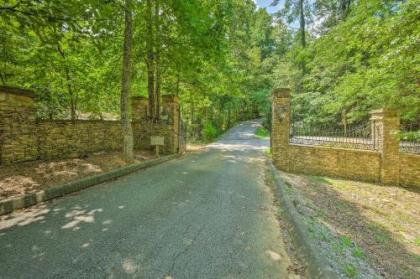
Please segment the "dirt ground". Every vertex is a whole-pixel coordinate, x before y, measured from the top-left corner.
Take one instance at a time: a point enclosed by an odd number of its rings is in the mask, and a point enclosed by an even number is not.
[[[126,165],[126,163],[122,158],[120,153],[113,152],[111,153],[100,152],[91,155],[85,158],[80,158],[49,161],[38,161],[22,163],[11,166],[0,166],[0,200],[20,196],[26,193],[34,192],[45,189],[58,184],[97,174],[106,172]],[[154,153],[146,151],[135,151],[135,162],[138,162],[150,159],[154,157]]]
[[[89,155],[87,158],[80,158],[46,161],[38,161],[22,163],[10,166],[0,166],[0,200],[19,196],[51,187],[55,185],[109,171],[126,165],[120,153],[114,152],[100,152]],[[135,163],[154,158],[155,156],[153,151],[135,151]],[[193,144],[188,144],[187,149],[188,153],[193,153],[201,151],[205,149],[205,145]]]
[[[314,206],[313,210],[335,235],[350,239],[360,248],[359,256],[365,258],[380,275],[386,278],[420,278],[420,189],[414,189],[391,186],[383,186],[374,184],[320,177],[298,175],[283,173],[286,183],[306,199],[310,200]]]

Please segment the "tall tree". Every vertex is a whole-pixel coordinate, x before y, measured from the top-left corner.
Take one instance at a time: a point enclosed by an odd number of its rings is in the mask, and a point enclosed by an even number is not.
[[[176,92],[180,99],[183,112],[192,112],[183,116],[185,121],[194,125],[193,129],[199,135],[219,133],[240,119],[250,117],[249,111],[256,110],[256,104],[262,104],[272,84],[272,72],[278,56],[284,55],[283,36],[273,36],[273,30],[281,29],[274,26],[271,16],[263,10],[258,10],[253,0],[194,0],[182,1],[147,0],[141,1],[131,0],[132,26],[132,60],[133,64],[128,72],[121,64],[122,47],[126,38],[117,35],[129,30],[122,7],[125,1],[71,0],[66,1],[46,0],[3,0],[0,7],[0,82],[7,85],[30,88],[39,93],[39,116],[54,119],[68,118],[77,113],[81,119],[116,118],[121,114],[121,126],[128,120],[128,100],[124,94],[136,93],[149,96],[149,118],[158,119],[160,94]],[[65,57],[56,50],[58,42]],[[127,51],[123,63],[127,66]],[[68,84],[72,86],[69,93]]]
[[[314,13],[317,21],[321,23],[315,26],[315,31],[319,34],[323,34],[329,31],[333,27],[335,26],[346,18],[350,12],[351,6],[354,2],[354,0],[316,0],[314,4]]]
[[[160,121],[161,89],[161,43],[160,16],[161,18],[160,11],[160,1],[155,0],[155,11],[154,15],[155,29],[154,35],[155,39],[154,41],[155,47],[155,93],[155,119]]]
[[[122,80],[121,95],[121,99],[120,103],[121,107],[121,123],[123,131],[123,155],[126,161],[133,161],[133,133],[132,128],[129,117],[129,107],[130,89],[131,83],[132,63],[131,59],[132,45],[132,38],[133,34],[132,27],[132,0],[125,0],[124,12],[125,16],[124,40],[123,53]]]
[[[308,0],[285,0],[284,7],[280,12],[279,15],[285,17],[289,23],[295,22],[297,19],[299,22],[299,29],[301,45],[304,49],[306,46],[306,28],[307,20],[310,16],[311,12],[310,4]],[[271,6],[277,6],[280,2],[280,0],[273,0]]]
[[[154,42],[153,29],[153,13],[152,0],[146,0],[146,24],[147,28],[146,41],[146,59],[147,73],[148,79],[147,77],[148,99],[149,103],[148,108],[149,109],[148,113],[150,118],[153,119],[155,118],[155,88],[154,90],[155,82],[155,67],[153,43]]]

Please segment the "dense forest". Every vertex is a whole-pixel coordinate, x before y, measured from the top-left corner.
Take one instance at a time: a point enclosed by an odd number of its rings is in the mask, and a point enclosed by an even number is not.
[[[286,65],[280,66],[287,70],[288,83],[293,88],[294,98],[295,117],[310,123],[336,123],[336,125],[344,125],[366,121],[371,110],[383,107],[389,107],[398,110],[401,114],[403,127],[414,130],[419,128],[420,120],[420,96],[419,85],[420,55],[419,51],[420,33],[420,2],[415,0],[400,1],[380,0],[326,0],[308,1],[287,0],[285,9],[279,13],[291,22],[296,19],[301,25],[284,60]]]
[[[273,87],[292,87],[294,120],[310,124],[328,124],[336,127],[367,121],[370,110],[386,106],[399,109],[404,125],[419,128],[420,116],[419,70],[420,12],[419,2],[415,0],[300,0],[272,1],[273,6],[282,4],[278,13],[270,14],[264,9],[258,8],[253,0],[67,0],[0,0],[0,84],[31,89],[36,91],[39,117],[54,119],[78,119],[83,118],[128,120],[129,97],[139,95],[149,96],[149,116],[158,122],[161,95],[174,94],[180,97],[182,116],[191,139],[210,140],[239,120],[264,116],[269,119],[270,102],[269,97]]]

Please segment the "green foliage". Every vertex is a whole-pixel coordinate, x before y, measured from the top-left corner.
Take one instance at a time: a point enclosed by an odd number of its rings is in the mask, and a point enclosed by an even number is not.
[[[198,139],[209,132],[200,132],[210,122],[220,133],[239,121],[267,115],[270,105],[269,97],[274,83],[273,74],[281,58],[287,51],[290,33],[282,22],[273,22],[272,16],[262,9],[258,9],[252,0],[205,0],[175,1],[157,0],[151,2],[159,7],[159,29],[155,24],[152,31],[153,57],[159,52],[159,62],[154,62],[160,70],[160,94],[174,94],[180,97],[182,117],[191,136]],[[38,96],[37,103],[39,116],[43,118],[67,118],[87,115],[91,118],[119,117],[124,18],[123,1],[72,0],[64,1],[41,1],[31,0],[25,1],[5,0],[0,5],[0,84],[34,89]],[[148,81],[147,71],[148,67],[148,13],[146,1],[133,1],[132,7],[134,16],[131,95],[147,95]]]
[[[306,48],[302,48],[295,42],[290,50],[288,56],[292,70],[287,77],[293,90],[293,104],[295,120],[313,123],[326,123],[337,126],[366,121],[371,110],[383,107],[390,107],[400,111],[403,123],[412,123],[418,128],[420,124],[420,93],[418,85],[420,54],[419,50],[420,30],[417,25],[420,15],[419,2],[414,0],[400,1],[361,0],[363,1],[347,1],[345,8],[340,16],[336,16],[328,22],[323,22],[321,34],[311,39]],[[318,1],[313,13],[318,14],[338,15],[339,7],[329,0]],[[306,64],[305,72],[301,72],[299,68],[302,63]]]
[[[209,121],[205,123],[202,132],[203,140],[206,142],[210,142],[214,140],[219,134],[219,132],[217,128]]]
[[[342,246],[342,247],[347,248],[351,247],[353,243],[351,239],[349,237],[345,236],[341,236],[340,238],[340,242]]]
[[[353,246],[353,242],[352,241],[349,237],[345,236],[340,236],[339,239],[338,243],[335,246],[334,244],[334,248],[337,252],[342,253],[348,249],[349,249]]]
[[[416,141],[420,140],[420,131],[411,131],[407,132],[404,132],[400,133],[400,140],[407,141],[411,141],[418,140]]]
[[[70,111],[89,112],[99,117],[104,112],[114,112],[118,110],[120,75],[121,37],[114,38],[122,27],[121,11],[111,4],[100,4],[96,1],[17,1],[7,0],[0,4],[0,43],[2,51],[0,53],[0,73],[1,83],[7,85],[34,89],[38,96],[39,113],[41,117],[56,118],[66,118],[70,116]],[[111,17],[111,13],[115,16],[113,21],[105,20]]]
[[[160,85],[161,95],[174,94],[180,97],[182,117],[191,138],[201,139],[205,133],[201,131],[210,122],[220,133],[242,120],[263,117],[263,126],[269,130],[271,118],[270,93],[274,87],[292,87],[293,120],[302,122],[338,126],[367,121],[370,110],[385,106],[400,110],[404,125],[413,124],[415,129],[420,127],[420,94],[418,84],[420,54],[419,50],[420,30],[417,25],[420,12],[418,1],[376,0],[315,0],[315,5],[295,0],[288,1],[281,15],[269,15],[265,9],[258,9],[252,0],[207,0],[173,1],[158,0],[152,2],[159,5],[159,28],[153,27],[153,54],[159,53]],[[35,89],[39,116],[43,118],[66,118],[87,115],[91,118],[118,117],[120,101],[121,70],[124,21],[123,1],[72,0],[66,1],[4,0],[0,5],[0,84]],[[131,95],[147,95],[148,81],[147,68],[147,16],[146,1],[133,1],[134,22]],[[306,46],[302,45],[299,32],[283,23],[299,20],[302,2],[304,9]]]
[[[356,257],[357,258],[364,258],[365,256],[365,255],[362,249],[356,246],[353,250],[352,252],[352,256]]]
[[[270,137],[270,133],[266,129],[259,127],[258,127],[255,133],[258,138],[262,138],[262,139]]]
[[[347,266],[346,264],[345,271],[344,269],[346,275],[351,278],[352,278],[358,275],[357,269],[356,267],[350,264],[348,264]]]

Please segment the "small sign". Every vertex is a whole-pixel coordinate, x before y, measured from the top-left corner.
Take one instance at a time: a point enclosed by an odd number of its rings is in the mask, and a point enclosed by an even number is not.
[[[162,136],[151,136],[151,145],[162,146],[164,145],[164,137]]]

